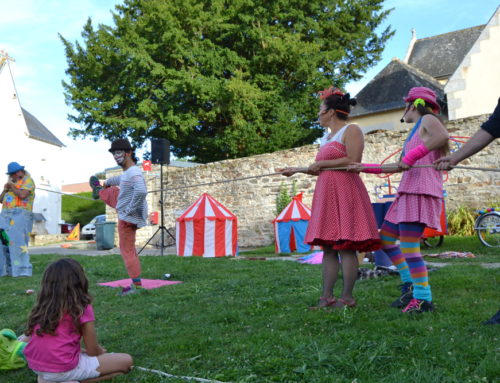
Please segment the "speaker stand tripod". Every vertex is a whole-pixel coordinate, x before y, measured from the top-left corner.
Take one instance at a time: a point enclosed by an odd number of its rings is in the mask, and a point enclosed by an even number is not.
[[[160,201],[159,200],[161,211],[161,224],[157,230],[143,247],[138,253],[139,255],[149,243],[155,237],[158,232],[161,232],[161,256],[163,256],[164,247],[165,247],[175,246],[176,242],[175,238],[164,225],[164,214],[163,191],[163,164],[160,164],[160,186],[161,190]],[[164,237],[165,231],[173,240],[173,244],[166,246],[164,246]],[[168,183],[164,186],[168,186]]]

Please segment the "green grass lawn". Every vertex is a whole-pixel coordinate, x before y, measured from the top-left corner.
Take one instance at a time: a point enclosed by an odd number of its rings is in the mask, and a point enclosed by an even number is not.
[[[500,248],[493,248],[482,245],[477,236],[478,235],[467,237],[445,236],[443,244],[441,247],[431,248],[427,248],[422,245],[422,253],[424,254],[439,253],[451,251],[458,252],[471,252],[477,257],[470,259],[446,259],[428,258],[430,257],[423,258],[427,261],[438,262],[455,262],[476,263],[496,263],[500,262]]]
[[[116,297],[117,289],[99,286],[95,283],[126,278],[126,273],[121,256],[97,257],[74,256],[83,266],[90,281],[99,342],[111,352],[127,352],[133,356],[135,365],[183,376],[194,376],[226,382],[418,382],[500,382],[500,326],[482,326],[481,322],[487,319],[498,310],[500,303],[498,280],[500,269],[486,269],[471,260],[452,260],[458,263],[470,262],[441,268],[430,275],[436,309],[436,313],[409,317],[388,306],[398,295],[398,276],[359,281],[354,292],[359,307],[332,313],[307,310],[321,296],[321,266],[282,262],[221,259],[179,258],[174,256],[156,257],[141,257],[143,278],[155,279],[167,272],[184,283],[147,291],[139,296]],[[58,255],[31,256],[35,275],[28,279],[0,278],[0,328],[9,328],[19,334],[23,331],[28,313],[35,301],[35,296],[25,294],[26,289],[38,290],[42,272]],[[134,370],[125,377],[116,378],[114,382],[181,382],[142,371]],[[36,376],[27,369],[0,373],[0,382],[36,383]],[[445,246],[454,247],[453,238],[445,238]],[[336,288],[336,295],[340,295],[341,281]]]

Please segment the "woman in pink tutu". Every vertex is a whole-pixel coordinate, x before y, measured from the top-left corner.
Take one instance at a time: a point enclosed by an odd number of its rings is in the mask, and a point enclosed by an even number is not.
[[[381,243],[377,228],[376,220],[366,188],[358,174],[342,171],[322,171],[323,168],[346,167],[351,163],[361,161],[364,145],[363,133],[357,125],[347,123],[350,107],[356,105],[356,100],[336,88],[330,87],[319,94],[323,100],[318,114],[320,126],[329,129],[322,138],[316,160],[304,173],[318,176],[313,199],[311,216],[305,238],[304,243],[322,246],[324,254],[322,263],[323,281],[323,293],[316,308],[322,308],[330,306],[334,308],[355,307],[356,302],[353,296],[353,290],[359,267],[356,251],[374,251],[381,248]],[[341,267],[342,268],[343,288],[338,301],[332,293]],[[297,168],[287,168],[282,170],[283,175],[290,176],[298,172]],[[341,260],[339,264],[339,253]]]
[[[404,307],[403,313],[418,313],[434,311],[431,290],[428,280],[427,269],[420,252],[420,241],[425,227],[441,230],[440,219],[442,207],[443,189],[442,173],[432,168],[410,168],[415,165],[431,165],[442,156],[449,152],[448,133],[441,118],[436,114],[440,108],[433,90],[423,87],[411,88],[408,97],[403,98],[407,104],[405,115],[406,123],[416,123],[404,145],[401,160],[398,164],[384,165],[384,172],[391,173],[405,171],[402,177],[396,198],[386,215],[380,234],[384,250],[398,270],[402,278],[401,295],[391,306],[396,307]],[[358,171],[364,166],[363,172],[372,173],[382,173],[381,169],[369,169],[374,166],[379,167],[381,165],[353,163],[348,170]],[[400,246],[395,245],[399,236]]]

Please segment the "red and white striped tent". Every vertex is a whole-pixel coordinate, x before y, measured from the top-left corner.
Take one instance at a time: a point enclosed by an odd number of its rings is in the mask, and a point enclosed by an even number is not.
[[[176,238],[177,256],[183,256],[221,257],[226,256],[236,255],[237,249],[237,218],[225,207],[207,193],[205,193],[189,207],[184,212],[176,221]]]
[[[302,197],[303,193],[301,193],[291,199],[292,200],[278,216],[273,221],[275,233],[275,245],[276,253],[289,253],[297,250],[298,253],[307,252],[312,250],[312,246],[303,243],[311,213],[310,209],[302,203]]]

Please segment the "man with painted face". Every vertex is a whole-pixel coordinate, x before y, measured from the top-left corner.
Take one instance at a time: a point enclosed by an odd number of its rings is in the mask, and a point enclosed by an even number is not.
[[[118,227],[120,251],[128,273],[133,282],[130,287],[124,288],[120,295],[127,295],[142,292],[141,271],[139,258],[135,246],[136,230],[147,225],[148,208],[146,200],[147,190],[142,171],[136,164],[138,160],[135,156],[134,150],[127,139],[118,139],[112,142],[110,151],[116,162],[124,170],[123,174],[111,178],[105,181],[102,187],[96,176],[91,176],[89,181],[92,188],[93,199],[100,199],[109,206],[117,210],[119,219]]]

